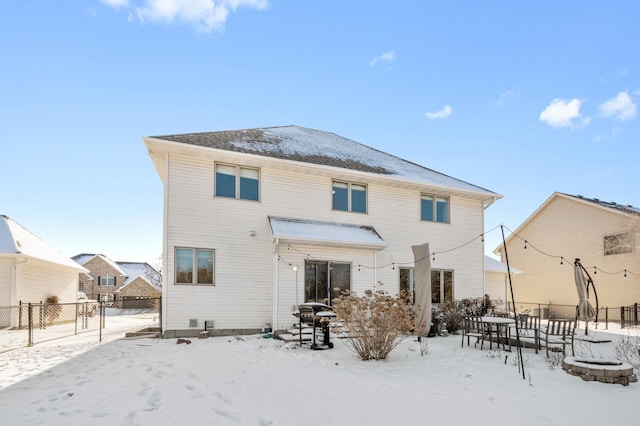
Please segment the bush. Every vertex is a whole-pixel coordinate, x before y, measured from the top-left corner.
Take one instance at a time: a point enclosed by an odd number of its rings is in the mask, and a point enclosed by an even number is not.
[[[45,300],[46,304],[44,307],[44,312],[47,324],[53,324],[58,318],[62,310],[62,306],[59,304],[59,300],[58,296],[52,295],[54,296],[50,296]]]
[[[356,352],[361,360],[385,360],[388,355],[401,341],[403,335],[412,333],[414,328],[413,316],[409,305],[403,296],[393,297],[382,291],[374,292],[367,290],[363,297],[349,291],[333,301],[334,310],[346,336],[345,342],[349,348]]]
[[[486,294],[485,297],[462,299],[457,301],[434,304],[432,308],[432,321],[435,327],[436,331],[440,331],[444,325],[448,333],[454,333],[462,327],[463,323],[463,317],[468,316],[485,315],[488,311],[493,309],[494,305]]]

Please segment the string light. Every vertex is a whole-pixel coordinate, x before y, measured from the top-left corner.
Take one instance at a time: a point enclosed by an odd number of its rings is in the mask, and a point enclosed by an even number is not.
[[[523,241],[524,243],[524,249],[527,250],[529,246],[542,255],[553,258],[560,258],[560,265],[564,267],[564,256],[552,255],[541,250],[527,240],[515,233],[505,226],[506,229],[515,237]],[[383,269],[391,266],[394,271],[396,265],[405,265],[412,266],[424,259],[417,259],[407,262],[394,262],[379,266],[370,266],[358,264],[358,271],[360,272],[361,268],[376,269]],[[464,247],[470,244],[479,238],[484,242],[486,233],[484,233],[463,244],[446,250],[434,252],[431,253],[431,259],[433,263],[436,260],[435,255],[454,251]],[[623,274],[625,279],[628,277],[628,274],[635,275],[640,275],[640,274],[626,269],[615,272],[607,272],[596,266],[592,266],[594,270],[594,276],[599,269],[600,272],[611,275]],[[315,259],[309,254],[303,252],[288,244],[287,250],[295,251],[306,257],[306,260]],[[290,267],[292,263],[287,262],[278,255],[279,260],[284,260]],[[499,225],[486,232],[491,232],[502,225]]]

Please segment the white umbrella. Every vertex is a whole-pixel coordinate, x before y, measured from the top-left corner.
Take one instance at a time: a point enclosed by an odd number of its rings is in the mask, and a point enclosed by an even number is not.
[[[417,310],[415,320],[415,326],[417,337],[427,337],[431,324],[431,315],[432,311],[431,296],[431,269],[429,247],[429,243],[424,244],[412,246],[414,257],[414,275],[415,303]]]

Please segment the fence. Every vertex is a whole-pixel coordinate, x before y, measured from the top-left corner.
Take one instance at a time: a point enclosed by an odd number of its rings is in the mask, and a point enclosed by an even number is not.
[[[510,301],[508,305],[510,312],[523,313],[527,313],[533,316],[538,316],[542,319],[565,318],[576,318],[577,309],[577,305],[524,302],[515,302],[515,308]],[[636,327],[640,326],[640,308],[638,303],[633,305],[624,307],[599,307],[598,312],[598,324],[604,324],[604,328],[608,329],[610,323],[619,323],[621,328],[630,327]]]
[[[48,304],[40,302],[36,304],[28,303],[17,306],[0,307],[0,353],[22,347],[27,347],[53,340],[82,336],[85,341],[101,342],[105,340],[112,340],[123,337],[128,333],[143,331],[160,331],[161,317],[161,298],[142,298],[114,301]]]

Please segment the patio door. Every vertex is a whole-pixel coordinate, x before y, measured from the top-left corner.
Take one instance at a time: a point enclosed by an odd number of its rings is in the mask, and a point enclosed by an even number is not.
[[[331,305],[331,301],[337,297],[344,291],[350,290],[351,274],[351,265],[348,263],[343,263],[323,261],[305,261],[305,302],[316,302],[325,303]]]

